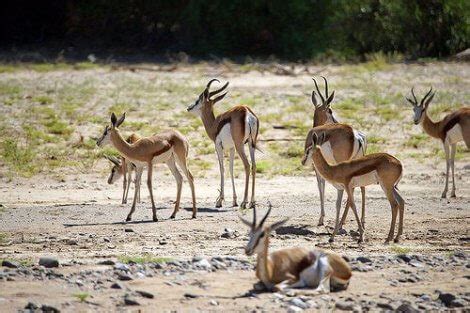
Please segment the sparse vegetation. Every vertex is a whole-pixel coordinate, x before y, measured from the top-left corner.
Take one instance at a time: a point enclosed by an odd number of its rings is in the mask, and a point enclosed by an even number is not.
[[[155,263],[167,263],[171,261],[173,261],[173,259],[168,257],[157,257],[152,255],[148,253],[145,253],[141,255],[132,255],[134,256],[126,255],[120,256],[119,255],[118,260],[123,263],[128,264],[134,263],[134,264]]]
[[[75,293],[73,296],[77,298],[80,302],[86,302],[87,298],[91,295],[89,293],[85,292],[81,292],[79,293]]]
[[[393,245],[389,247],[391,248],[390,249],[393,253],[398,254],[406,254],[411,252],[411,248],[397,245]]]

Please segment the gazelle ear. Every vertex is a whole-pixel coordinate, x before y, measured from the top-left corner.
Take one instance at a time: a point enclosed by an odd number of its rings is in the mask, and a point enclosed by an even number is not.
[[[117,118],[114,112],[111,114],[111,123],[113,126],[114,127],[115,127],[117,120]]]
[[[326,102],[326,105],[329,106],[333,100],[335,95],[335,91],[333,91],[331,95],[329,97]]]
[[[424,105],[425,108],[427,109],[428,106],[432,100],[435,94],[435,93],[436,92],[432,93],[426,101]]]
[[[120,166],[121,165],[119,160],[116,157],[112,156],[105,155],[106,160],[107,159],[114,164],[118,166]]]
[[[288,218],[286,218],[280,221],[276,222],[270,226],[270,230],[273,231],[280,227],[284,224],[290,219]]]
[[[117,122],[116,123],[115,127],[117,128],[124,122],[126,113],[124,112]]]
[[[318,143],[318,135],[314,132],[313,131],[312,138],[313,144],[311,146],[313,147],[317,145]]]
[[[325,133],[322,133],[318,135],[317,144],[317,145],[321,146],[325,141],[326,137]]]
[[[214,104],[221,100],[225,97],[228,92],[225,93],[221,95],[220,95],[213,100],[213,102]]]
[[[312,103],[316,109],[318,106],[318,102],[316,98],[315,91],[312,91],[311,99]]]

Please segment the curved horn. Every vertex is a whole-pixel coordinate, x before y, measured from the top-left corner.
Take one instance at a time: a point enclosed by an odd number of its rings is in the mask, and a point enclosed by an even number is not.
[[[319,93],[319,95],[322,101],[322,105],[325,101],[325,100],[320,91],[317,83],[315,79],[316,78],[312,78],[313,80],[318,93]]]
[[[421,103],[419,104],[423,105],[426,98],[430,95],[432,91],[432,86],[430,89],[421,101]]]
[[[229,82],[226,83],[226,84],[219,89],[209,93],[209,97],[213,97],[212,96],[217,94],[224,90],[225,89],[226,89],[229,84]]]
[[[411,90],[412,95],[414,99],[415,104],[419,103],[418,102],[416,97],[414,93],[414,85]]]
[[[267,212],[261,221],[259,227],[262,227],[263,225],[270,213],[272,208],[272,205],[270,201],[268,201],[268,207],[269,207]]]
[[[323,79],[325,83],[325,99],[328,99],[328,84],[327,79],[323,76],[321,76]]]
[[[206,86],[207,91],[208,90],[213,82],[216,81],[220,83],[221,82],[217,79],[211,79]]]
[[[112,156],[105,155],[106,160],[107,159],[114,164],[118,166],[120,165],[120,163],[118,159],[116,157]]]

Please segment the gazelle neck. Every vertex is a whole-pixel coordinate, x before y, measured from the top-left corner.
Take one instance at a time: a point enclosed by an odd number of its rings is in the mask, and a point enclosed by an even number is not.
[[[262,251],[257,254],[257,271],[259,275],[259,279],[266,285],[270,284],[271,283],[272,273],[272,268],[270,265],[269,254],[268,250],[269,244],[269,235],[265,235],[267,236],[264,240],[264,246]]]
[[[321,150],[319,147],[315,147],[313,151],[312,157],[314,164],[315,168],[320,174],[322,176],[327,179],[332,178],[332,174],[331,167],[325,159],[321,152]]]
[[[426,110],[423,114],[424,114],[423,120],[422,120],[421,124],[425,132],[432,137],[436,138],[440,138],[439,133],[439,123],[434,122],[430,119]]]
[[[203,108],[201,112],[201,118],[206,131],[211,140],[215,141],[217,129],[216,131],[215,118],[215,116],[212,107],[206,107],[208,108]]]
[[[110,140],[113,145],[124,157],[129,158],[129,157],[132,153],[131,145],[123,138],[118,129],[111,129],[110,132]]]

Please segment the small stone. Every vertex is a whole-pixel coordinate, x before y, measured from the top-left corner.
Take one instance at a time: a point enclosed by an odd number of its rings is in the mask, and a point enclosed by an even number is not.
[[[114,261],[110,260],[105,260],[98,262],[98,265],[108,265],[112,266],[116,264]]]
[[[378,304],[377,302],[377,307],[387,310],[395,310],[395,307],[390,304],[391,303],[380,302]]]
[[[295,313],[300,312],[304,309],[301,309],[301,308],[294,305],[290,305],[292,306],[289,306],[287,312],[290,313]]]
[[[213,306],[217,306],[220,304],[215,300],[210,300],[209,304]]]
[[[103,240],[104,242],[108,242],[108,244],[111,240],[107,237],[104,237]]]
[[[140,303],[134,299],[128,296],[125,296],[124,299],[124,304],[127,305],[132,305],[132,306],[136,305],[140,305]]]
[[[412,260],[408,263],[412,266],[417,268],[421,268],[425,266],[420,262],[415,260]]]
[[[53,306],[44,304],[41,307],[41,311],[47,313],[58,313],[61,311]]]
[[[354,303],[353,302],[339,301],[335,304],[336,309],[348,311],[351,311],[355,309],[356,307]]]
[[[68,239],[64,242],[68,245],[78,245],[78,241],[74,239]]]
[[[465,307],[466,306],[466,302],[462,299],[454,299],[456,300],[452,300],[450,304],[450,307],[455,308]]]
[[[192,299],[197,298],[200,296],[195,294],[190,293],[186,293],[185,292],[184,297],[189,298],[194,298]]]
[[[199,261],[192,264],[198,268],[201,268],[207,270],[211,269],[212,265],[210,263],[207,259],[203,259]]]
[[[222,238],[226,238],[231,239],[238,237],[238,235],[239,235],[237,231],[229,228],[225,228],[223,233],[221,235]]]
[[[411,313],[418,313],[419,311],[418,309],[411,304],[409,303],[402,303],[396,310],[396,312]]]
[[[133,277],[129,275],[125,274],[119,274],[118,277],[119,280],[124,281],[129,281],[133,280]]]
[[[134,230],[130,228],[126,228],[123,230],[127,233],[134,232]]]
[[[145,298],[152,299],[154,298],[154,295],[151,293],[146,291],[140,290],[136,290],[135,292],[141,296]]]
[[[39,265],[43,266],[47,268],[51,268],[58,267],[59,265],[59,263],[57,259],[50,257],[41,257],[39,261]]]
[[[453,300],[454,301],[456,299],[455,295],[454,295],[450,293],[440,293],[438,299],[441,300],[448,308],[451,304]]]
[[[121,263],[115,263],[114,268],[115,269],[125,271],[129,271],[130,269],[128,265]]]
[[[26,305],[24,309],[28,309],[32,311],[33,311],[39,308],[40,307],[36,304],[32,302],[28,302],[28,304]]]
[[[404,254],[401,254],[397,255],[397,259],[398,258],[402,260],[407,263],[411,261],[411,259],[408,255]]]
[[[372,263],[372,260],[366,257],[360,256],[361,257],[357,257],[356,260],[362,263]]]
[[[110,287],[110,288],[115,289],[124,289],[123,285],[117,282],[113,283]]]
[[[289,303],[302,309],[306,309],[309,308],[309,305],[299,298],[294,298],[290,300]]]
[[[13,261],[4,260],[2,261],[2,265],[3,267],[14,268],[18,268],[19,266],[19,264],[18,263]]]
[[[419,299],[423,301],[430,301],[432,300],[430,296],[426,294],[424,294],[420,296]]]

